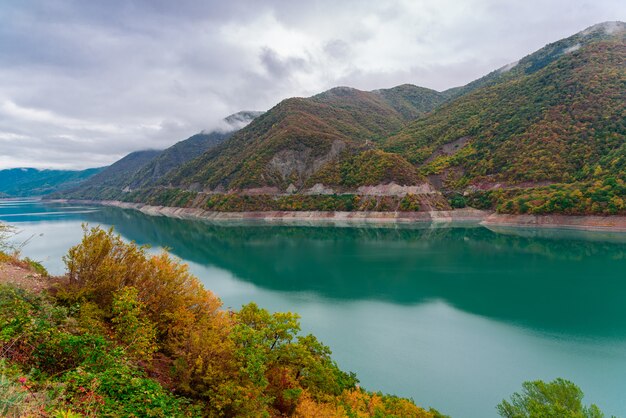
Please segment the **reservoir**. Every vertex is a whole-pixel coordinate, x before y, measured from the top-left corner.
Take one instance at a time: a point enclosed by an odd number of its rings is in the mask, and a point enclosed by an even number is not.
[[[584,404],[595,403],[608,415],[626,416],[626,234],[542,229],[489,229],[476,225],[351,226],[270,224],[261,222],[213,223],[148,216],[136,211],[105,207],[44,203],[34,200],[0,200],[0,219],[19,228],[14,241],[22,246],[22,254],[41,262],[53,274],[64,273],[63,255],[82,238],[81,224],[111,226],[127,240],[152,246],[155,252],[163,248],[190,265],[191,271],[232,310],[252,300],[271,311],[292,311],[300,314],[303,333],[312,333],[333,350],[333,357],[343,370],[356,372],[364,388],[413,398],[418,405],[435,408],[454,417],[484,418],[497,416],[495,406],[520,388],[523,381],[561,377],[575,382],[585,392]]]

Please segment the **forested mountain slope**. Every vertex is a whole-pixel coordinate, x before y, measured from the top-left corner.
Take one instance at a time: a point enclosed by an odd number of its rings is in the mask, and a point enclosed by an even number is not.
[[[567,184],[626,180],[626,66],[626,31],[623,23],[609,25],[598,25],[579,34],[572,39],[589,36],[591,41],[577,47],[568,47],[549,64],[528,74],[524,73],[478,89],[444,105],[425,118],[417,120],[383,142],[383,149],[400,154],[419,167],[422,174],[428,174],[445,189],[454,190],[524,188],[544,186],[554,183]],[[566,211],[571,206],[573,213],[604,212],[609,202],[583,202],[581,197],[563,207],[547,207],[537,210]],[[600,36],[595,31],[605,31],[608,26],[611,31]],[[616,196],[612,192],[601,198],[607,200]],[[592,203],[598,203],[596,210],[591,210]]]
[[[444,106],[426,118],[417,120],[395,135],[385,140],[383,146],[387,151],[399,153],[417,165],[425,162],[442,145],[464,137],[468,138],[461,156],[447,157],[430,162],[433,171],[441,171],[442,166],[455,165],[464,168],[468,180],[486,180],[515,182],[530,181],[564,181],[587,178],[592,174],[590,170],[603,156],[619,147],[624,141],[626,122],[624,117],[626,76],[624,69],[626,46],[624,42],[601,41],[572,52],[533,74],[479,89]]]
[[[90,196],[89,192],[94,194],[103,193],[108,189],[119,190],[127,186],[128,179],[138,170],[161,153],[161,150],[144,150],[133,152],[129,154],[107,167],[99,173],[80,185],[79,189],[69,191],[69,195],[78,191],[86,196]]]
[[[517,184],[524,182],[566,182],[589,178],[593,167],[600,159],[623,141],[624,125],[624,23],[609,22],[594,26],[568,38],[551,44],[511,65],[496,71],[456,91],[440,94],[412,86],[400,86],[393,89],[368,92],[342,87],[305,99],[289,99],[282,102],[257,121],[220,146],[191,162],[167,179],[169,185],[197,190],[238,190],[270,186],[279,191],[292,190],[304,191],[318,183],[341,190],[393,181],[400,184],[414,184],[422,181],[424,174],[443,174],[444,179],[432,178],[434,183],[447,189],[461,189],[471,183],[502,182]],[[432,112],[445,96],[456,97]]]
[[[508,64],[486,75],[463,86],[452,88],[442,93],[451,98],[456,98],[482,87],[489,86],[515,78],[519,78],[536,72],[558,59],[563,55],[577,50],[583,46],[602,40],[610,40],[624,30],[624,22],[614,21],[600,23],[590,27],[569,37],[549,44],[537,51],[532,53],[517,61]]]
[[[285,190],[291,185],[299,189],[308,184],[307,180],[328,162],[339,160],[347,160],[355,155],[372,148],[387,135],[402,128],[406,122],[430,111],[443,101],[443,96],[435,91],[409,85],[403,85],[390,89],[367,92],[347,87],[338,87],[309,98],[292,98],[283,101],[219,146],[185,165],[167,179],[169,185],[199,189],[215,189],[222,190],[255,188],[267,186]],[[396,158],[380,151],[366,154],[365,160],[372,165],[383,165],[396,162]],[[376,178],[376,182],[396,179]],[[416,177],[414,172],[408,177]]]

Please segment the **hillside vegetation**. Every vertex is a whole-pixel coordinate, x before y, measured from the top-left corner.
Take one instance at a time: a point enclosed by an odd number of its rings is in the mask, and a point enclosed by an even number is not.
[[[624,30],[624,22],[612,21],[597,24],[571,36],[549,44],[539,50],[524,57],[518,61],[510,63],[486,75],[463,86],[450,89],[442,93],[451,98],[459,97],[477,89],[534,73],[560,58],[563,54],[567,54],[592,43],[603,40],[611,40],[620,36],[620,32]]]
[[[602,41],[580,48],[531,75],[477,91],[441,109],[426,120],[419,121],[387,141],[386,148],[403,154],[417,165],[425,161],[425,155],[440,144],[466,136],[471,138],[465,149],[453,156],[441,156],[421,167],[425,173],[442,175],[445,188],[475,191],[478,196],[483,189],[496,189],[487,193],[492,203],[486,207],[494,207],[503,212],[518,213],[612,214],[623,213],[626,172],[624,168],[626,129],[626,72],[623,64],[626,60],[626,46],[622,39],[618,41]]]

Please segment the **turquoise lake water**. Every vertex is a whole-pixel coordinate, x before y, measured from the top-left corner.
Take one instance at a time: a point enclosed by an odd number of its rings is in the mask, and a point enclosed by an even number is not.
[[[477,226],[433,227],[429,225],[378,227],[283,226],[263,224],[221,224],[147,216],[135,211],[75,205],[45,204],[32,200],[0,201],[0,220],[12,223],[20,230],[15,242],[25,243],[22,254],[41,261],[55,275],[64,272],[62,257],[69,247],[81,241],[81,224],[113,226],[125,239],[164,248],[187,263],[204,284],[220,296],[226,307],[238,308],[251,300],[270,310],[299,312],[304,332],[312,332],[333,349],[333,356],[343,369],[356,372],[365,388],[411,397],[423,407],[432,406],[454,417],[496,417],[495,405],[521,387],[523,380],[567,378],[583,388],[586,403],[596,403],[608,415],[626,416],[626,234],[595,233],[555,230],[505,229],[496,231]]]

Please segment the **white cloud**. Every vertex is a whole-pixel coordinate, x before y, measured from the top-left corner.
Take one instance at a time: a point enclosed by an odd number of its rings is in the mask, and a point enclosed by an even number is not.
[[[211,0],[178,2],[127,1],[87,2],[79,0],[36,0],[4,3],[0,19],[0,142],[2,146],[0,168],[18,166],[82,168],[107,164],[135,149],[163,148],[200,131],[219,127],[222,117],[243,109],[266,110],[285,97],[311,95],[339,84],[367,90],[411,83],[441,90],[466,83],[552,42],[599,22],[626,18],[626,3],[615,0],[571,0],[504,2],[497,0],[393,0],[382,2],[374,0],[233,2]]]
[[[114,125],[89,122],[89,121],[71,118],[58,115],[50,111],[39,109],[20,106],[10,100],[5,100],[0,106],[0,112],[6,116],[21,120],[30,123],[41,123],[64,128],[70,130],[78,130],[93,131],[111,134],[117,134],[122,133],[120,129]],[[70,138],[70,135],[61,135],[58,137],[66,138]]]
[[[498,69],[499,72],[501,73],[505,73],[509,71],[518,65],[519,61],[519,60],[510,63]]]
[[[567,48],[562,52],[565,54],[567,54],[578,50],[579,48],[580,50],[581,44],[579,43],[576,44],[568,48]]]

